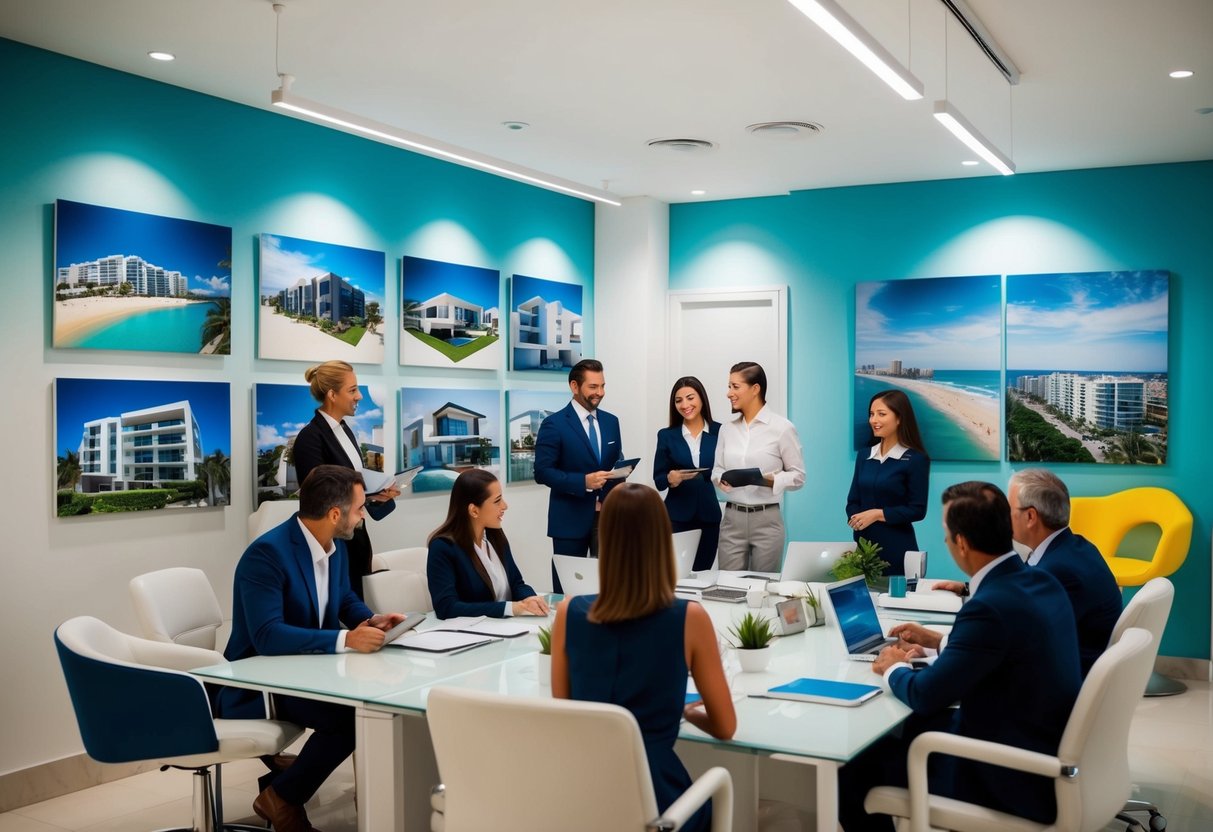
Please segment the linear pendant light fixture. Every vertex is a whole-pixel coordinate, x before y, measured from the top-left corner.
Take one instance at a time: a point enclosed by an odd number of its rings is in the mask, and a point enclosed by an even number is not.
[[[922,82],[903,66],[856,21],[833,0],[788,0],[792,4],[853,55],[906,100],[920,100],[925,96]]]
[[[1015,174],[1015,164],[1003,154],[970,123],[947,99],[935,101],[933,116],[957,138],[974,152],[1005,176]]]

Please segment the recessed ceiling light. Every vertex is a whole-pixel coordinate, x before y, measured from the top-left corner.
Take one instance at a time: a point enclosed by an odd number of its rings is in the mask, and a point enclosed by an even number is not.
[[[511,131],[520,131],[530,127],[529,123],[518,121],[505,121],[500,124]]]
[[[151,51],[147,53],[149,58],[159,61],[166,62],[175,60],[175,56],[172,53],[160,51]]]
[[[962,161],[962,166],[975,166],[979,165],[979,162],[975,160],[966,160]]]
[[[700,189],[691,190],[691,194],[697,196],[701,196],[706,194],[706,190]]]
[[[1192,70],[1180,69],[1169,72],[1169,77],[1176,79],[1182,79],[1191,77],[1195,74]]]

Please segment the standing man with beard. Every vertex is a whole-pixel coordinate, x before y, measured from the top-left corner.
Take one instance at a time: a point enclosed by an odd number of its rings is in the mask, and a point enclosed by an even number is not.
[[[536,481],[550,488],[547,535],[553,540],[553,554],[596,557],[598,548],[597,532],[599,511],[607,493],[618,480],[608,479],[611,470],[623,457],[619,422],[615,416],[597,408],[605,395],[603,364],[593,359],[584,359],[570,370],[568,377],[572,400],[568,406],[544,420],[536,437],[534,473]],[[563,591],[553,565],[553,584],[556,592]]]
[[[377,651],[383,644],[385,631],[405,617],[399,613],[375,615],[351,589],[345,547],[364,518],[366,501],[361,474],[349,467],[321,464],[313,469],[301,485],[299,513],[255,540],[242,555],[235,572],[232,631],[224,656],[230,661],[256,656]],[[307,832],[312,828],[303,807],[325,780],[355,749],[354,711],[352,707],[275,694],[275,718],[315,729],[296,759],[265,786],[253,803],[253,810],[280,832]],[[221,687],[216,696],[215,715],[225,718],[265,718],[261,692]]]

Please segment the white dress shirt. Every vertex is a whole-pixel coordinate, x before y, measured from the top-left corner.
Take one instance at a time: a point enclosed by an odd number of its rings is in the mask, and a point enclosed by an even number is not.
[[[1047,537],[1034,549],[1030,553],[1026,561],[1029,566],[1035,566],[1040,562],[1052,541],[1066,528],[1064,527],[1055,531]]]
[[[702,438],[705,433],[710,433],[710,428],[705,419],[704,425],[701,431],[698,435],[693,435],[689,428],[684,423],[681,430],[682,435],[689,449],[693,467],[704,467],[700,458],[701,446],[701,442]]]
[[[775,413],[764,405],[749,425],[742,414],[736,414],[732,420],[723,424],[719,433],[712,477],[713,481],[719,483],[721,475],[729,469],[757,468],[765,475],[773,475],[774,487],[758,486],[745,486],[731,489],[727,494],[727,501],[744,505],[758,505],[776,503],[784,492],[801,488],[805,480],[805,470],[801,446],[795,426],[786,418]]]
[[[597,448],[599,457],[601,458],[603,448],[602,427],[596,410],[592,413],[588,410],[575,399],[571,399],[571,403],[578,416],[582,428],[593,446],[593,437],[590,436],[589,423],[588,417],[594,415],[595,432],[597,436]]]
[[[322,410],[319,412],[325,419],[334,435],[345,452],[355,470],[361,472],[363,468],[363,460],[360,450],[354,446],[349,437],[342,426],[343,422],[334,419]]]
[[[329,600],[329,559],[336,550],[335,542],[331,542],[329,548],[326,552],[303,522],[297,519],[299,525],[307,542],[313,562],[315,581],[317,592],[317,607],[318,615],[317,628],[322,630],[324,614]],[[339,628],[336,644],[336,653],[347,651],[345,644],[347,630]]]
[[[895,443],[888,453],[882,456],[880,452],[882,444],[878,442],[872,446],[868,459],[874,459],[883,464],[883,462],[890,458],[900,460],[902,456],[908,449],[899,443]]]
[[[478,546],[473,540],[473,546],[475,553],[489,576],[493,591],[495,600],[506,602],[504,616],[513,616],[508,579],[502,562],[486,536]]]

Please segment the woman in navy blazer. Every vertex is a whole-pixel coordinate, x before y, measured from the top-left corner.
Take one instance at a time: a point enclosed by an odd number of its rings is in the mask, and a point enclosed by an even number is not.
[[[856,541],[862,537],[883,547],[878,555],[889,564],[887,575],[904,575],[904,552],[916,551],[918,547],[912,523],[924,518],[927,505],[930,461],[925,451],[911,404],[905,393],[894,389],[876,393],[869,402],[869,425],[873,434],[869,452],[860,451],[847,500],[846,513]]]
[[[498,618],[514,615],[548,615],[548,606],[523,579],[512,557],[508,542],[500,525],[507,507],[499,481],[489,472],[474,468],[460,474],[453,485],[446,521],[430,535],[427,568],[428,586],[437,616],[443,619],[461,616],[485,616]]]
[[[709,570],[715,561],[721,521],[721,512],[716,492],[711,479],[720,424],[712,421],[710,407],[704,387],[696,377],[682,377],[675,382],[671,390],[669,409],[669,427],[658,430],[653,475],[657,490],[666,490],[665,503],[674,533],[696,529],[702,531],[693,566],[694,571]],[[688,469],[705,468],[702,472],[693,473]]]

